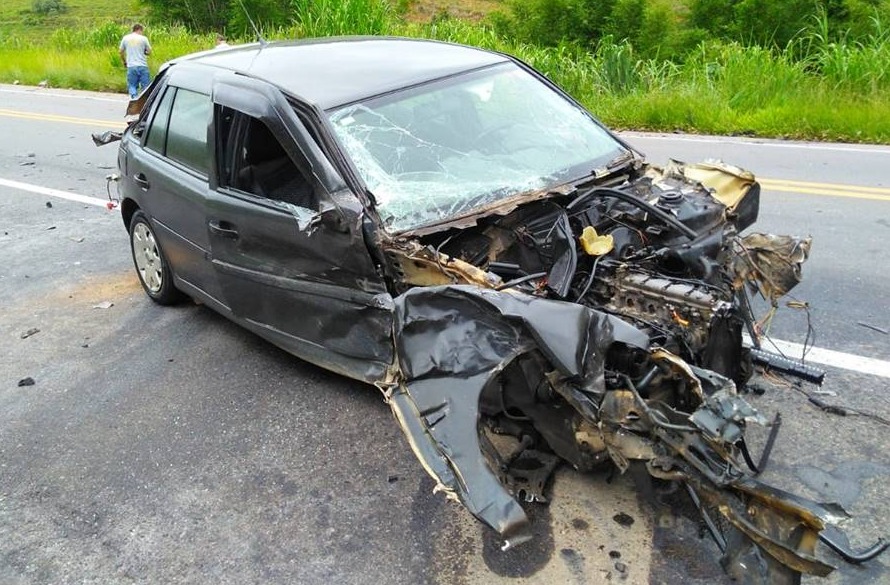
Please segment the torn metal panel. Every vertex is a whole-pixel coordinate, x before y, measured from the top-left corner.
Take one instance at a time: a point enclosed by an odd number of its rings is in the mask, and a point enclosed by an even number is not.
[[[510,464],[522,458],[522,450],[505,457],[493,452],[480,430],[480,420],[493,420],[496,428],[523,438],[519,446],[531,447],[540,435],[544,447],[573,463],[574,452],[560,441],[569,436],[578,450],[601,450],[623,471],[633,459],[645,461],[652,476],[688,483],[705,514],[719,514],[732,529],[721,535],[726,572],[751,583],[783,583],[779,575],[793,576],[800,572],[823,575],[832,569],[813,555],[820,529],[843,518],[840,508],[814,503],[755,481],[736,461],[746,424],[766,424],[765,419],[737,394],[731,379],[687,364],[661,349],[649,354],[649,339],[619,319],[575,304],[464,286],[444,286],[413,290],[395,299],[395,333],[399,369],[388,399],[416,454],[443,491],[463,503],[471,513],[501,534],[509,547],[527,539],[527,518],[515,498],[528,498],[521,469],[510,479]],[[639,390],[627,374],[620,373],[621,353],[636,351],[650,356],[649,366],[661,372],[656,376],[642,376]],[[507,419],[519,422],[512,431],[508,420],[496,421],[509,409],[519,409]],[[516,384],[515,371],[523,372],[529,385]],[[544,369],[534,367],[535,355],[543,356]],[[563,413],[560,418],[546,415],[545,410]],[[741,569],[755,562],[753,574]],[[539,486],[546,482],[539,474],[534,481]]]
[[[422,246],[415,241],[393,243],[386,248],[386,254],[393,263],[395,273],[402,285],[419,286],[425,287],[449,284],[472,284],[486,288],[494,288],[502,284],[502,280],[495,275],[461,260]]]
[[[616,318],[580,306],[521,295],[494,292],[466,286],[447,286],[413,290],[395,299],[395,333],[398,361],[402,377],[393,406],[414,449],[426,468],[449,494],[455,495],[476,516],[496,530],[509,542],[525,538],[526,515],[497,479],[483,455],[477,430],[480,398],[484,389],[520,354],[539,350],[561,374],[577,381],[579,391],[586,396],[604,393],[603,372],[606,351],[615,341],[643,349],[649,344],[646,336]]]
[[[734,284],[738,287],[747,282],[754,284],[763,297],[774,302],[792,289],[802,280],[801,267],[808,257],[812,241],[810,237],[806,238],[768,234],[753,233],[736,241],[736,254],[733,265],[736,279]]]

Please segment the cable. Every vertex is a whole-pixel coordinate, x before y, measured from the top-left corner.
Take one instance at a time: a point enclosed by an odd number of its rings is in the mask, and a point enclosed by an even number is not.
[[[598,264],[604,256],[598,256],[594,263],[587,281],[584,288],[575,300],[576,303],[581,301],[581,300],[586,294],[590,288],[594,279],[596,272]]]
[[[517,278],[507,282],[500,285],[495,288],[496,291],[500,291],[517,285],[525,282],[531,280],[542,278],[547,276],[548,272],[539,272]]]

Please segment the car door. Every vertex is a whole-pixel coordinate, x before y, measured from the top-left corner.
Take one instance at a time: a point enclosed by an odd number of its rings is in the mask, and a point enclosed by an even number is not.
[[[212,114],[212,103],[210,97],[210,76],[192,68],[184,76],[180,70],[172,74],[156,99],[140,144],[128,149],[126,181],[131,181],[130,190],[139,192],[138,203],[149,217],[156,235],[177,279],[177,287],[193,295],[198,292],[208,296],[203,300],[220,301],[216,277],[209,260],[209,244],[205,216],[213,158],[208,136]]]
[[[217,151],[218,183],[209,196],[206,221],[213,265],[224,301],[238,321],[285,349],[319,365],[362,380],[377,381],[392,361],[393,351],[391,336],[392,300],[370,257],[362,232],[364,213],[360,203],[347,189],[280,91],[262,81],[221,74],[213,84],[214,134]]]

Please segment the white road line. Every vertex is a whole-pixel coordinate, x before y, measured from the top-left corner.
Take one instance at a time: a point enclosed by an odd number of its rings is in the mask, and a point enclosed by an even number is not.
[[[0,93],[21,94],[31,96],[58,97],[76,99],[83,99],[99,101],[103,101],[121,104],[129,101],[127,95],[117,99],[109,97],[100,97],[92,93],[84,92],[84,95],[58,92],[51,89],[37,89],[27,90],[5,89],[0,89]]]
[[[841,152],[890,155],[890,149],[879,147],[867,148],[850,145],[850,146],[834,143],[829,144],[811,143],[801,143],[751,139],[744,140],[720,137],[698,137],[635,133],[631,132],[623,132],[618,134],[626,139],[655,140],[663,140],[677,142],[687,142],[712,144],[717,143],[750,146],[754,145],[764,147],[809,150],[817,150]]]
[[[806,362],[882,377],[890,378],[890,361],[886,361],[817,347],[810,347],[806,356]],[[778,351],[790,358],[800,359],[804,348],[802,344],[781,340],[771,339],[763,341],[762,348],[769,351]],[[750,339],[745,335],[745,342],[750,345]]]
[[[62,199],[96,206],[106,208],[109,201],[105,199],[83,195],[31,184],[0,178],[0,186],[3,186],[35,194],[54,197]]]

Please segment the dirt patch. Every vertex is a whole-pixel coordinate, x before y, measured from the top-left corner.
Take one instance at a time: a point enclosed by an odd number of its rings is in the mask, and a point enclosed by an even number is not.
[[[479,21],[493,11],[504,8],[502,2],[495,0],[456,0],[452,1],[440,0],[415,0],[410,2],[405,17],[408,21],[419,22],[428,22],[434,18],[445,16],[473,21]]]

